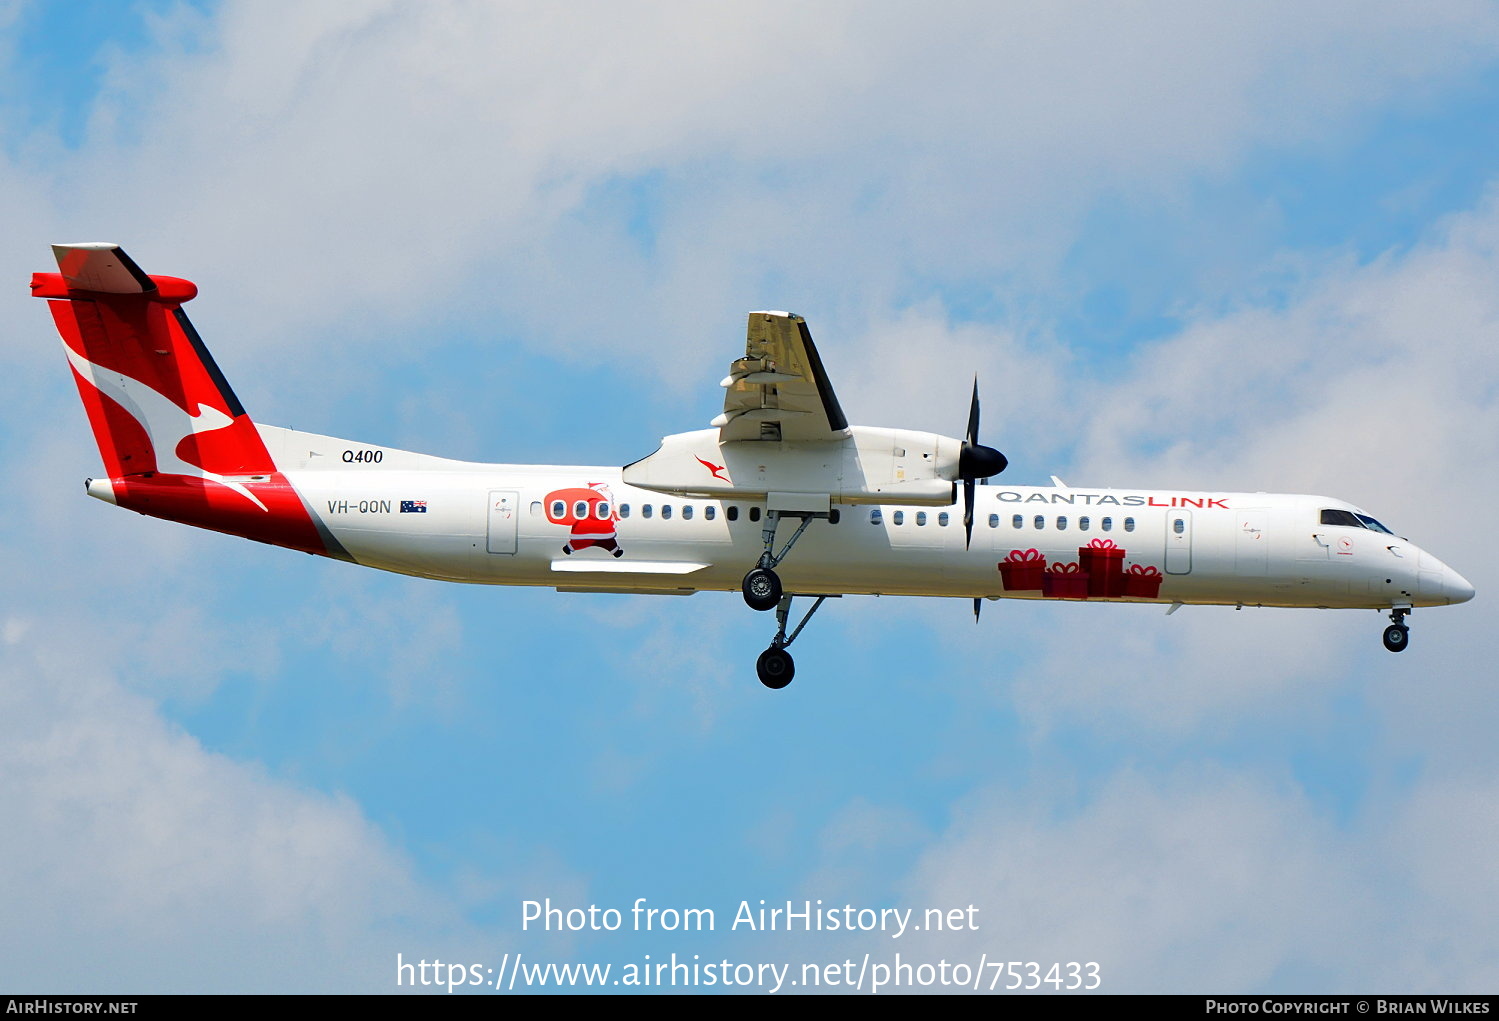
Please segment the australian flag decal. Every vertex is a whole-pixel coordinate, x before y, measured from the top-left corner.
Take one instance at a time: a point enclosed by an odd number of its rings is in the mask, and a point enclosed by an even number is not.
[[[404,500],[400,502],[399,513],[427,513],[427,502],[424,500]]]

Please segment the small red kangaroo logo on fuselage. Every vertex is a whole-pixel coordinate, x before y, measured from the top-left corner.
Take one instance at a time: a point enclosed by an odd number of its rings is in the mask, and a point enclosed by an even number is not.
[[[726,467],[726,465],[716,465],[697,456],[696,460],[710,471],[712,476],[728,483],[731,481],[721,473]]]

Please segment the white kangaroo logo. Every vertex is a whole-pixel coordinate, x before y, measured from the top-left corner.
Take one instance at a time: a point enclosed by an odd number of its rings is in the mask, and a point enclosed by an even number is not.
[[[232,425],[234,419],[218,409],[199,403],[196,415],[187,413],[176,404],[139,380],[95,365],[64,344],[68,359],[75,370],[104,394],[124,408],[146,431],[154,451],[158,472],[201,477],[215,482],[240,494],[264,511],[269,509],[242,484],[182,460],[176,454],[177,445],[188,436],[216,431]]]

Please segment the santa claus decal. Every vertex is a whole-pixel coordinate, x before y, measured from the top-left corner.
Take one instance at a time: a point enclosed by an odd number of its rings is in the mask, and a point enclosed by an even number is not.
[[[546,496],[545,515],[551,523],[570,526],[571,532],[568,542],[563,545],[562,551],[566,556],[593,547],[609,551],[615,558],[622,557],[624,550],[618,546],[616,523],[618,516],[611,492],[606,483],[589,483],[587,488],[570,488],[553,491]]]

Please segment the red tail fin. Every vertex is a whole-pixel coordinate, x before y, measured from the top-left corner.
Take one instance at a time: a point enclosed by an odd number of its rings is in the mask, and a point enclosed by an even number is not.
[[[232,476],[272,474],[276,468],[248,416],[180,306],[196,295],[196,286],[183,279],[147,276],[117,246],[93,245],[54,245],[62,273],[33,275],[32,293],[47,299],[68,355],[104,461],[112,477],[150,473]]]
[[[196,285],[179,278],[147,275],[115,244],[53,245],[61,273],[35,273],[31,285],[34,296],[47,298],[108,473],[114,502],[154,515],[312,552],[328,551],[302,501],[277,469],[262,439],[180,306],[197,295]]]

